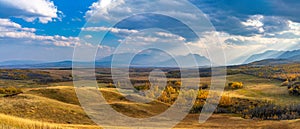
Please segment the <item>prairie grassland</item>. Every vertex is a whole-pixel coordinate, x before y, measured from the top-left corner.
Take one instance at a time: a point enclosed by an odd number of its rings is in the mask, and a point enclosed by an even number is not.
[[[92,125],[85,125],[67,124],[60,124],[45,122],[36,121],[22,118],[1,114],[0,115],[0,129],[102,129],[98,126]]]
[[[230,75],[226,78],[228,82],[238,81],[243,82],[244,86],[244,88],[236,90],[228,90],[223,93],[228,94],[232,97],[241,98],[260,100],[266,101],[270,101],[276,104],[282,105],[299,104],[300,104],[300,98],[296,96],[290,96],[288,92],[287,87],[281,86],[281,81],[271,79],[259,78],[251,75],[240,74],[236,75]]]
[[[177,125],[174,129],[180,129],[182,128],[189,129],[193,128],[198,129],[298,129],[300,125],[300,120],[280,120],[276,121],[266,120],[262,121],[260,120],[244,119],[231,114],[213,114],[205,123],[201,124],[198,122],[199,116],[199,114],[189,114],[184,120]]]
[[[8,84],[12,86],[18,83],[17,87],[23,87],[24,93],[13,97],[0,97],[0,124],[0,129],[12,129],[16,128],[29,129],[58,129],[65,128],[84,129],[86,128],[95,129],[99,128],[95,124],[85,113],[81,108],[71,82],[57,82],[41,86],[31,87],[30,86],[32,82],[30,80],[26,86],[22,86],[22,82],[7,80],[0,82],[0,85]],[[287,87],[280,86],[281,81],[271,79],[261,78],[255,76],[242,74],[236,74],[227,76],[227,83],[234,82],[243,82],[244,86],[242,89],[226,89],[224,92],[225,95],[233,98],[238,98],[250,100],[267,100],[279,105],[300,104],[300,100],[299,97],[289,95],[288,92]],[[229,114],[214,114],[205,124],[198,124],[198,114],[191,114],[174,128],[203,128],[207,129],[216,128],[244,128],[257,129],[280,128],[289,129],[300,127],[300,120],[269,121],[265,121],[248,119],[244,119],[240,116]],[[128,116],[140,118],[149,117],[156,115],[166,110],[171,105],[160,102],[145,104],[141,104],[128,101],[113,88],[101,88],[100,90],[108,102],[115,110]],[[210,84],[210,77],[204,77],[200,79],[202,83]],[[200,78],[188,78],[192,81],[199,79]],[[104,82],[102,87],[105,87]],[[178,80],[175,77],[174,80]]]
[[[242,82],[244,85],[244,87],[240,89],[234,89],[236,90],[229,89],[225,89],[223,94],[231,97],[245,99],[257,100],[268,101],[281,105],[300,104],[300,98],[296,96],[293,96],[289,95],[288,90],[286,86],[281,86],[281,81],[273,79],[269,79],[257,77],[252,75],[240,74],[237,74],[233,75],[228,75],[227,78],[226,82],[226,86],[231,82]],[[209,77],[204,77],[199,79],[201,83],[207,84],[210,84],[211,78]],[[191,81],[195,81],[200,78],[190,78],[188,79]],[[214,80],[217,81],[219,80]]]
[[[298,120],[273,121],[263,121],[244,119],[230,115],[213,115],[206,123],[202,124],[198,124],[198,119],[199,115],[197,114],[192,114],[187,116],[184,120],[174,127],[174,129],[200,128],[205,129],[225,129],[223,128],[230,129],[295,129],[300,126],[300,121]],[[75,125],[57,124],[44,122],[40,122],[21,118],[6,115],[0,114],[0,129],[99,129],[101,128],[97,126],[87,125]],[[110,127],[113,128],[122,128],[120,127]]]
[[[11,115],[0,114],[0,129],[12,129],[16,128],[27,129],[69,129],[67,128],[76,129],[99,129],[100,127],[96,126],[92,123],[84,123],[80,123],[79,121],[86,121],[87,117],[81,118],[80,112],[82,112],[78,105],[69,103],[73,101],[72,97],[67,97],[63,100],[59,100],[48,94],[53,94],[52,90],[57,91],[53,93],[64,94],[62,93],[70,94],[75,92],[72,91],[73,87],[63,86],[56,87],[42,88],[33,89],[15,97],[11,98],[1,98],[1,101],[6,102],[11,102],[7,105],[2,103],[1,107],[7,107],[0,111]],[[227,114],[214,114],[205,124],[198,124],[198,114],[190,114],[174,128],[202,128],[207,129],[220,128],[236,129],[240,128],[257,129],[283,129],[292,129],[300,126],[300,120],[269,121],[265,121],[248,119],[244,119],[238,116]],[[124,97],[118,94],[114,88],[104,88],[100,90],[114,109],[126,115],[134,117],[148,117],[160,112],[166,109],[168,105],[162,105],[150,108],[152,104],[138,104],[124,100]],[[50,114],[56,114],[63,113],[66,109],[75,111],[76,115],[69,112],[58,117]],[[71,124],[66,124],[65,120],[69,120],[71,117],[75,117],[78,121],[71,121]],[[244,81],[247,88],[255,89],[251,83]],[[236,94],[237,95],[241,95],[239,90],[232,91],[228,91]],[[236,77],[232,76],[229,76],[230,81],[235,81]],[[159,112],[150,110],[153,109],[162,108]],[[31,102],[37,102],[43,105],[37,105]],[[37,108],[30,109],[34,104]],[[39,110],[43,111],[45,113],[43,116]],[[248,76],[238,75],[243,77],[248,78]],[[248,94],[243,97],[251,97]],[[26,107],[30,107],[29,112]],[[31,113],[30,111],[36,112],[38,113]],[[111,127],[114,128],[122,128],[120,127]],[[25,108],[25,112],[21,109]],[[54,123],[61,123],[59,124],[51,124]],[[43,106],[49,107],[47,109]],[[37,122],[39,121],[46,121],[44,122]],[[272,86],[276,88],[276,85]],[[15,103],[21,103],[18,105]],[[251,96],[255,99],[257,98]]]
[[[0,128],[3,129],[36,129],[63,129],[63,128],[67,129],[69,127],[65,127],[61,125],[57,124],[53,124],[49,123],[39,122],[31,120],[15,117],[2,114],[0,114]]]
[[[15,116],[27,119],[42,121],[54,123],[69,124],[83,124],[92,125],[94,124],[88,117],[79,105],[70,104],[66,103],[56,100],[48,98],[30,94],[25,93],[13,97],[1,98],[0,99],[0,113],[4,113],[3,114]]]

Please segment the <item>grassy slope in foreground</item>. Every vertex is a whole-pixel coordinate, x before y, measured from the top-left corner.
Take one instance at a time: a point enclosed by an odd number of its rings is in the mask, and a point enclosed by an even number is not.
[[[3,129],[98,129],[100,128],[95,126],[81,125],[72,125],[62,124],[58,124],[43,122],[36,121],[22,118],[12,116],[1,114],[0,115],[0,128]]]
[[[227,78],[229,82],[234,81],[242,81],[245,85],[244,89],[235,90],[231,91],[226,91],[233,97],[245,98],[252,99],[256,99],[267,98],[281,104],[287,104],[292,100],[298,102],[299,99],[295,97],[287,97],[286,87],[280,87],[280,82],[275,81],[267,79],[259,78],[252,76],[239,74],[237,75],[232,75]],[[187,117],[186,120],[182,121],[176,128],[288,128],[297,128],[300,124],[299,120],[273,121],[263,121],[247,119],[244,119],[230,115],[213,115],[205,124],[201,125],[198,123],[198,119],[197,114],[192,114]],[[74,92],[71,87],[62,87],[58,86],[60,87],[42,88],[33,89],[33,91],[27,92],[14,98],[9,98],[4,101],[3,104],[6,102],[12,102],[17,101],[22,103],[23,101],[24,106],[30,106],[30,103],[42,100],[46,102],[51,105],[55,105],[54,109],[62,106],[65,107],[78,107],[73,99],[71,94]],[[104,89],[101,91],[107,93],[107,97],[111,99],[107,100],[115,103],[112,103],[116,108],[121,107],[132,108],[138,105],[130,106],[133,104],[120,103],[114,101],[120,101],[121,97],[117,95],[112,89]],[[53,124],[54,128],[55,126],[59,127],[62,126],[63,128],[67,127],[71,127],[75,128],[79,127],[79,126],[70,124],[68,125]],[[56,93],[60,96],[64,96],[63,93],[70,94],[63,99],[61,97],[57,98],[51,94]],[[86,128],[90,125],[79,125],[83,128]],[[13,126],[15,122],[8,124],[3,123],[9,126]],[[33,118],[29,117],[28,119],[34,119],[39,120],[41,119]],[[23,121],[18,120],[16,122],[20,121],[22,126]],[[124,112],[123,110],[119,108],[119,111]],[[130,115],[130,112],[127,112],[127,115]],[[21,108],[17,109],[21,111]],[[3,126],[4,129],[7,126]],[[91,128],[95,128],[92,125]],[[49,122],[51,122],[52,117]],[[6,119],[7,117],[2,118]],[[24,121],[26,123],[27,120]],[[120,105],[117,104],[124,104]],[[138,110],[139,108],[135,109]]]

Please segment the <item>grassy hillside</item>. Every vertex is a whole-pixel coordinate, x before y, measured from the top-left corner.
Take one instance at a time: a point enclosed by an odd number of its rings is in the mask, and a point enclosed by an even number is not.
[[[297,75],[298,65],[294,64],[289,66],[285,65],[276,66],[254,67],[245,66],[229,68],[230,73],[227,77],[227,82],[226,86],[230,83],[235,82],[240,82],[244,85],[240,88],[234,89],[226,87],[219,108],[215,112],[216,114],[206,123],[202,125],[198,124],[196,116],[201,111],[202,107],[206,100],[208,89],[202,89],[197,99],[197,103],[192,110],[190,115],[175,128],[236,128],[240,127],[259,128],[267,128],[268,125],[273,124],[279,127],[293,128],[300,124],[299,120],[286,120],[299,118],[300,108],[300,98],[289,94],[286,86],[280,86],[286,78],[279,72],[285,70],[287,74],[283,75]],[[19,87],[23,93],[7,97],[0,97],[0,120],[3,119],[2,124],[0,121],[0,128],[12,128],[11,125],[18,129],[22,126],[26,127],[37,128],[97,128],[94,123],[81,108],[75,92],[71,82],[59,81],[52,83],[43,84],[39,83],[33,79],[16,80],[6,79],[0,79],[0,86],[12,86]],[[100,90],[108,102],[115,110],[128,116],[139,118],[144,118],[154,116],[163,112],[172,104],[172,101],[176,100],[178,86],[174,87],[175,88],[165,92],[166,97],[171,98],[161,98],[157,101],[145,104],[132,102],[128,100],[114,89],[110,85],[106,78],[99,84]],[[70,71],[66,70],[43,70],[34,72],[49,75],[54,78],[59,78],[69,76]],[[145,70],[140,78],[138,72],[134,73],[132,82],[142,87],[147,78]],[[205,85],[209,88],[211,79],[208,75],[200,78],[201,86]],[[177,85],[174,83],[179,82],[179,78],[170,78],[168,85]],[[283,119],[287,121],[260,121],[263,119]],[[106,69],[104,72],[96,71],[102,76],[109,76]],[[267,114],[264,113],[273,111],[280,112],[280,115]],[[197,81],[199,78],[187,78],[191,81]],[[24,70],[22,73],[30,74],[31,71]],[[219,124],[224,120],[229,124]],[[289,67],[295,69],[290,71]],[[186,91],[186,96],[190,93]],[[129,97],[136,97],[134,96],[126,96]]]
[[[81,129],[88,128],[95,129],[100,127],[94,126],[90,126],[93,124],[78,105],[72,103],[75,99],[70,96],[74,96],[74,91],[72,87],[64,86],[57,86],[59,87],[37,88],[28,90],[23,94],[14,97],[4,98],[0,98],[1,109],[0,110],[4,114],[0,116],[1,121],[0,126],[2,128],[11,128],[11,126],[18,128],[45,128],[49,129],[56,128],[83,128]],[[238,116],[230,115],[214,115],[204,124],[198,124],[198,114],[191,114],[186,119],[176,126],[176,128],[208,128],[206,129],[215,128],[267,128],[271,124],[279,128],[284,127],[288,129],[297,127],[300,123],[298,120],[288,121],[262,121],[258,120],[244,119]],[[125,99],[112,88],[104,88],[100,90],[104,95],[107,100],[116,110],[129,116],[142,118],[152,116],[163,111],[168,108],[169,105],[158,102],[150,104],[139,104],[131,102]],[[228,77],[228,81],[243,81],[246,89],[230,90],[225,91],[232,97],[244,98],[245,100],[250,99],[256,100],[261,98],[261,96],[250,94],[252,89],[263,92],[267,89],[264,88],[280,88],[279,83],[264,79],[257,78],[249,75],[233,75]],[[55,93],[59,96],[65,96],[64,99],[55,98]],[[277,91],[271,97],[276,98]],[[227,124],[219,124],[221,123],[225,120]],[[50,124],[52,123],[61,123],[59,124]],[[153,110],[155,109],[162,109],[160,110]],[[257,80],[257,83],[253,82]],[[250,93],[243,93],[248,92]],[[37,122],[42,121],[44,122]]]
[[[39,88],[31,90],[26,93],[35,95],[52,99],[60,101],[66,103],[71,104],[80,105],[76,95],[75,91],[73,87],[50,87],[46,88]]]
[[[270,101],[276,104],[282,105],[299,104],[300,104],[300,98],[296,96],[290,96],[288,92],[287,87],[281,86],[281,81],[270,79],[261,78],[250,75],[240,74],[236,75],[231,75],[227,77],[228,82],[239,81],[243,82],[244,83],[244,87],[243,89],[233,90],[228,90],[224,93],[226,93],[233,97],[241,98],[245,98],[259,100],[263,100]]]
[[[215,114],[210,117],[206,122],[202,124],[198,123],[199,115],[197,114],[190,114],[181,122],[174,128],[178,129],[181,128],[188,129],[192,128],[197,129],[298,129],[300,125],[300,120],[291,120],[271,121],[263,121],[259,120],[245,119],[229,114]]]
[[[59,124],[53,123],[43,122],[26,119],[18,117],[1,114],[0,115],[0,129],[99,129],[101,128],[97,126],[87,125],[63,124]]]
[[[80,106],[66,103],[51,99],[34,95],[25,93],[26,94],[21,94],[13,97],[1,98],[0,99],[0,113],[6,114],[29,119],[42,121],[49,122],[59,123],[70,124],[93,124],[93,123],[87,116]]]
[[[243,73],[256,76],[258,77],[270,79],[275,79],[279,80],[284,81],[288,79],[294,79],[298,77],[300,77],[300,64],[298,63],[293,63],[295,64],[290,64],[274,65],[256,66],[248,65],[239,67],[235,70],[241,71]]]
[[[3,129],[15,129],[19,128],[26,129],[66,129],[69,127],[65,127],[63,126],[58,124],[44,123],[36,121],[20,118],[6,115],[2,114],[0,114],[0,128]]]

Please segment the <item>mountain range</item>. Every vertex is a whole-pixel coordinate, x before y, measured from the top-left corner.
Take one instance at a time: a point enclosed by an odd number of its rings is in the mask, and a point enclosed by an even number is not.
[[[0,66],[11,65],[29,65],[38,64],[47,63],[44,61],[39,61],[25,60],[12,60],[10,61],[6,61],[0,62]]]
[[[127,67],[129,63],[130,67],[206,67],[211,65],[210,60],[203,56],[196,54],[181,55],[173,57],[165,53],[159,51],[155,51],[151,50],[153,51],[148,51],[136,54],[132,53],[123,53],[115,54],[101,58],[97,58],[95,62],[75,62],[78,66],[90,66],[95,64],[95,67]],[[284,64],[291,63],[300,62],[300,50],[284,51],[268,50],[268,51],[250,56],[243,64],[256,65],[269,65]],[[0,62],[0,68],[71,68],[74,62],[71,61],[52,62],[30,61],[23,60],[17,61],[19,60],[10,61]]]
[[[270,50],[263,53],[257,54],[255,54],[249,57],[244,63],[244,64],[248,64],[263,65],[269,65],[280,64],[284,64],[291,63],[300,62],[300,50],[286,51],[282,51]]]
[[[150,52],[145,53],[140,53],[136,54],[132,53],[124,53],[116,54],[101,58],[97,58],[95,62],[75,62],[77,66],[84,66],[82,67],[89,66],[95,64],[95,67],[126,67],[130,64],[130,67],[201,67],[208,66],[210,65],[210,61],[205,57],[197,54],[190,54],[182,56],[178,56],[172,57],[164,53],[158,52]],[[35,62],[17,61],[13,61],[9,62],[8,61],[4,62],[0,62],[0,68],[71,68],[74,62],[70,61],[52,62],[45,62],[47,63],[39,62]],[[176,65],[180,63],[180,66]],[[18,63],[13,63],[16,62]]]

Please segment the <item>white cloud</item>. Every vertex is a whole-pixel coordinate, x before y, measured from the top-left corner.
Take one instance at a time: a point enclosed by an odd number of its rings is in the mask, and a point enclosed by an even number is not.
[[[17,41],[22,43],[25,42],[29,43],[27,42],[37,43],[43,45],[50,45],[66,47],[72,47],[76,45],[83,45],[81,44],[80,43],[80,39],[76,37],[68,37],[56,35],[55,36],[51,36],[37,35],[33,32],[37,31],[33,28],[24,28],[20,25],[7,19],[0,19],[0,38],[2,41],[5,40],[12,40]]]
[[[254,15],[248,17],[250,18],[246,20],[248,21],[241,22],[242,25],[246,27],[246,29],[250,31],[251,33],[258,34],[271,34],[271,35],[279,32],[286,31],[291,29],[290,27],[291,23],[290,20],[287,19],[282,17],[274,16],[273,16]]]
[[[124,13],[126,11],[130,12],[130,9],[124,9],[126,8],[118,9],[115,8],[125,3],[125,1],[123,0],[100,0],[96,2],[94,2],[89,8],[91,9],[87,11],[85,17],[87,18],[96,17],[96,19],[111,20],[112,20],[110,14],[115,12],[119,12],[120,11]]]
[[[265,16],[259,15],[253,15],[255,16],[251,16],[250,19],[249,18],[246,22],[242,22],[242,24],[246,26],[261,27],[264,25],[261,21],[264,17]]]
[[[137,45],[137,43],[140,45],[151,45],[153,46],[154,44],[158,45],[174,43],[183,43],[185,40],[186,39],[182,37],[162,30],[148,29],[150,30],[145,30],[138,32],[140,33],[135,33],[127,37],[126,38],[126,39],[118,41],[121,43],[125,43],[129,44],[129,43]]]
[[[186,39],[184,37],[172,34],[173,33],[160,32],[155,33],[160,36],[162,36],[168,38],[174,38],[180,41],[186,41]]]
[[[217,53],[216,45],[210,45],[217,42],[221,43],[221,45],[224,51],[226,59],[228,64],[236,64],[243,63],[250,55],[261,53],[267,50],[295,50],[300,49],[300,35],[296,36],[293,38],[287,38],[277,37],[278,35],[271,37],[267,37],[263,35],[244,36],[236,35],[232,35],[228,33],[224,32],[208,32],[203,34],[199,41],[192,42],[188,42],[186,45],[190,48],[193,53],[199,54],[207,57],[208,59],[212,53]],[[299,33],[300,30],[297,23],[291,23],[292,29],[289,30],[289,32],[293,31],[293,34]],[[218,38],[211,38],[213,37],[217,37],[212,35],[217,35]],[[283,33],[283,31],[277,33]]]
[[[292,21],[288,21],[288,25],[289,29],[273,34],[276,35],[276,34],[279,35],[283,35],[282,38],[299,38],[300,36],[300,23],[297,23]]]
[[[200,54],[206,56],[210,56],[205,54],[205,49],[214,45],[208,45],[212,42],[215,43],[220,41],[224,50],[228,62],[233,63],[242,63],[240,62],[232,62],[238,58],[250,56],[256,53],[260,53],[270,49],[285,50],[290,49],[293,45],[295,50],[300,48],[295,46],[300,43],[300,24],[278,17],[274,16],[252,15],[247,20],[240,22],[244,27],[251,32],[254,32],[253,35],[244,36],[238,35],[232,35],[226,32],[204,33],[203,34],[199,41],[191,42],[186,44],[188,45],[194,53]],[[108,1],[100,0],[94,3],[86,13],[86,18],[95,18],[93,20],[97,21],[101,20],[108,22],[128,17],[128,14],[139,14],[139,12],[154,12],[158,9],[162,11],[161,7],[166,7],[167,14],[176,15],[181,18],[189,19],[189,22],[200,22],[198,21],[193,21],[193,19],[197,19],[198,14],[189,12],[189,9],[177,9],[175,5],[181,4],[180,2],[172,1],[167,2],[165,1],[147,1],[147,5],[143,4],[141,7],[139,3],[144,3],[146,0],[142,0],[138,2],[129,0],[112,0]],[[155,36],[144,35],[140,32],[127,38],[127,41],[121,40],[119,42],[126,44],[132,43],[131,49],[135,49],[139,47],[139,45],[149,45],[150,42],[159,45],[163,45],[174,42],[182,43],[182,41],[187,41],[182,37],[174,38],[172,34],[160,32]],[[98,30],[107,31],[107,28],[90,28],[90,30]],[[180,51],[175,45],[167,48],[173,49],[180,53]],[[219,39],[213,39],[210,37],[216,37],[210,35],[218,35]],[[171,11],[168,9],[174,5],[174,11]]]
[[[21,25],[18,24],[10,21],[9,19],[0,19],[0,26],[11,27],[17,28],[21,28]]]
[[[82,28],[82,31],[88,31],[95,32],[106,31],[110,31],[110,32],[118,34],[119,33],[125,33],[129,34],[134,33],[138,33],[138,31],[136,30],[130,30],[126,29],[114,28],[105,27],[101,26],[103,27],[92,27]]]
[[[254,27],[257,31],[258,29],[259,33],[263,33],[265,32],[264,27],[263,29],[264,23],[262,21],[264,18],[264,16],[260,15],[253,15],[255,16],[251,16],[246,22],[241,22],[242,25],[249,27]]]
[[[166,31],[153,29],[148,29],[150,30],[143,30],[138,33],[137,33],[130,35],[124,39],[123,40],[119,40],[120,45],[116,48],[116,53],[128,53],[139,52],[147,48],[155,48],[170,52],[176,55],[184,55],[188,54],[187,51],[183,51],[184,42],[185,42],[182,38],[182,37],[170,33]]]
[[[190,23],[191,22],[196,22],[194,21],[198,19],[199,15],[199,14],[195,13],[193,9],[191,8],[187,9],[188,7],[186,6],[192,6],[184,2],[184,0],[180,1],[175,1],[153,0],[139,0],[139,2],[138,2],[131,0],[100,0],[96,2],[95,2],[89,7],[90,9],[86,12],[85,17],[87,19],[98,22],[99,20],[111,22],[109,21],[119,21],[122,19],[126,18],[130,15],[137,14],[139,14],[143,12],[148,12],[152,13],[157,11],[164,12],[165,15],[170,15],[174,16],[175,15],[183,19],[188,19]]]
[[[290,29],[293,30],[300,31],[300,23],[292,22],[294,21],[288,21]]]
[[[1,7],[0,13],[0,17],[4,18],[15,17],[17,18],[21,18],[29,22],[31,22],[37,19],[39,22],[43,23],[47,23],[52,21],[55,19],[60,19],[59,15],[63,13],[59,11],[52,1],[48,0],[29,0],[31,1],[25,0],[0,0],[0,9]]]
[[[89,39],[93,38],[93,36],[91,35],[85,35],[84,38]]]

